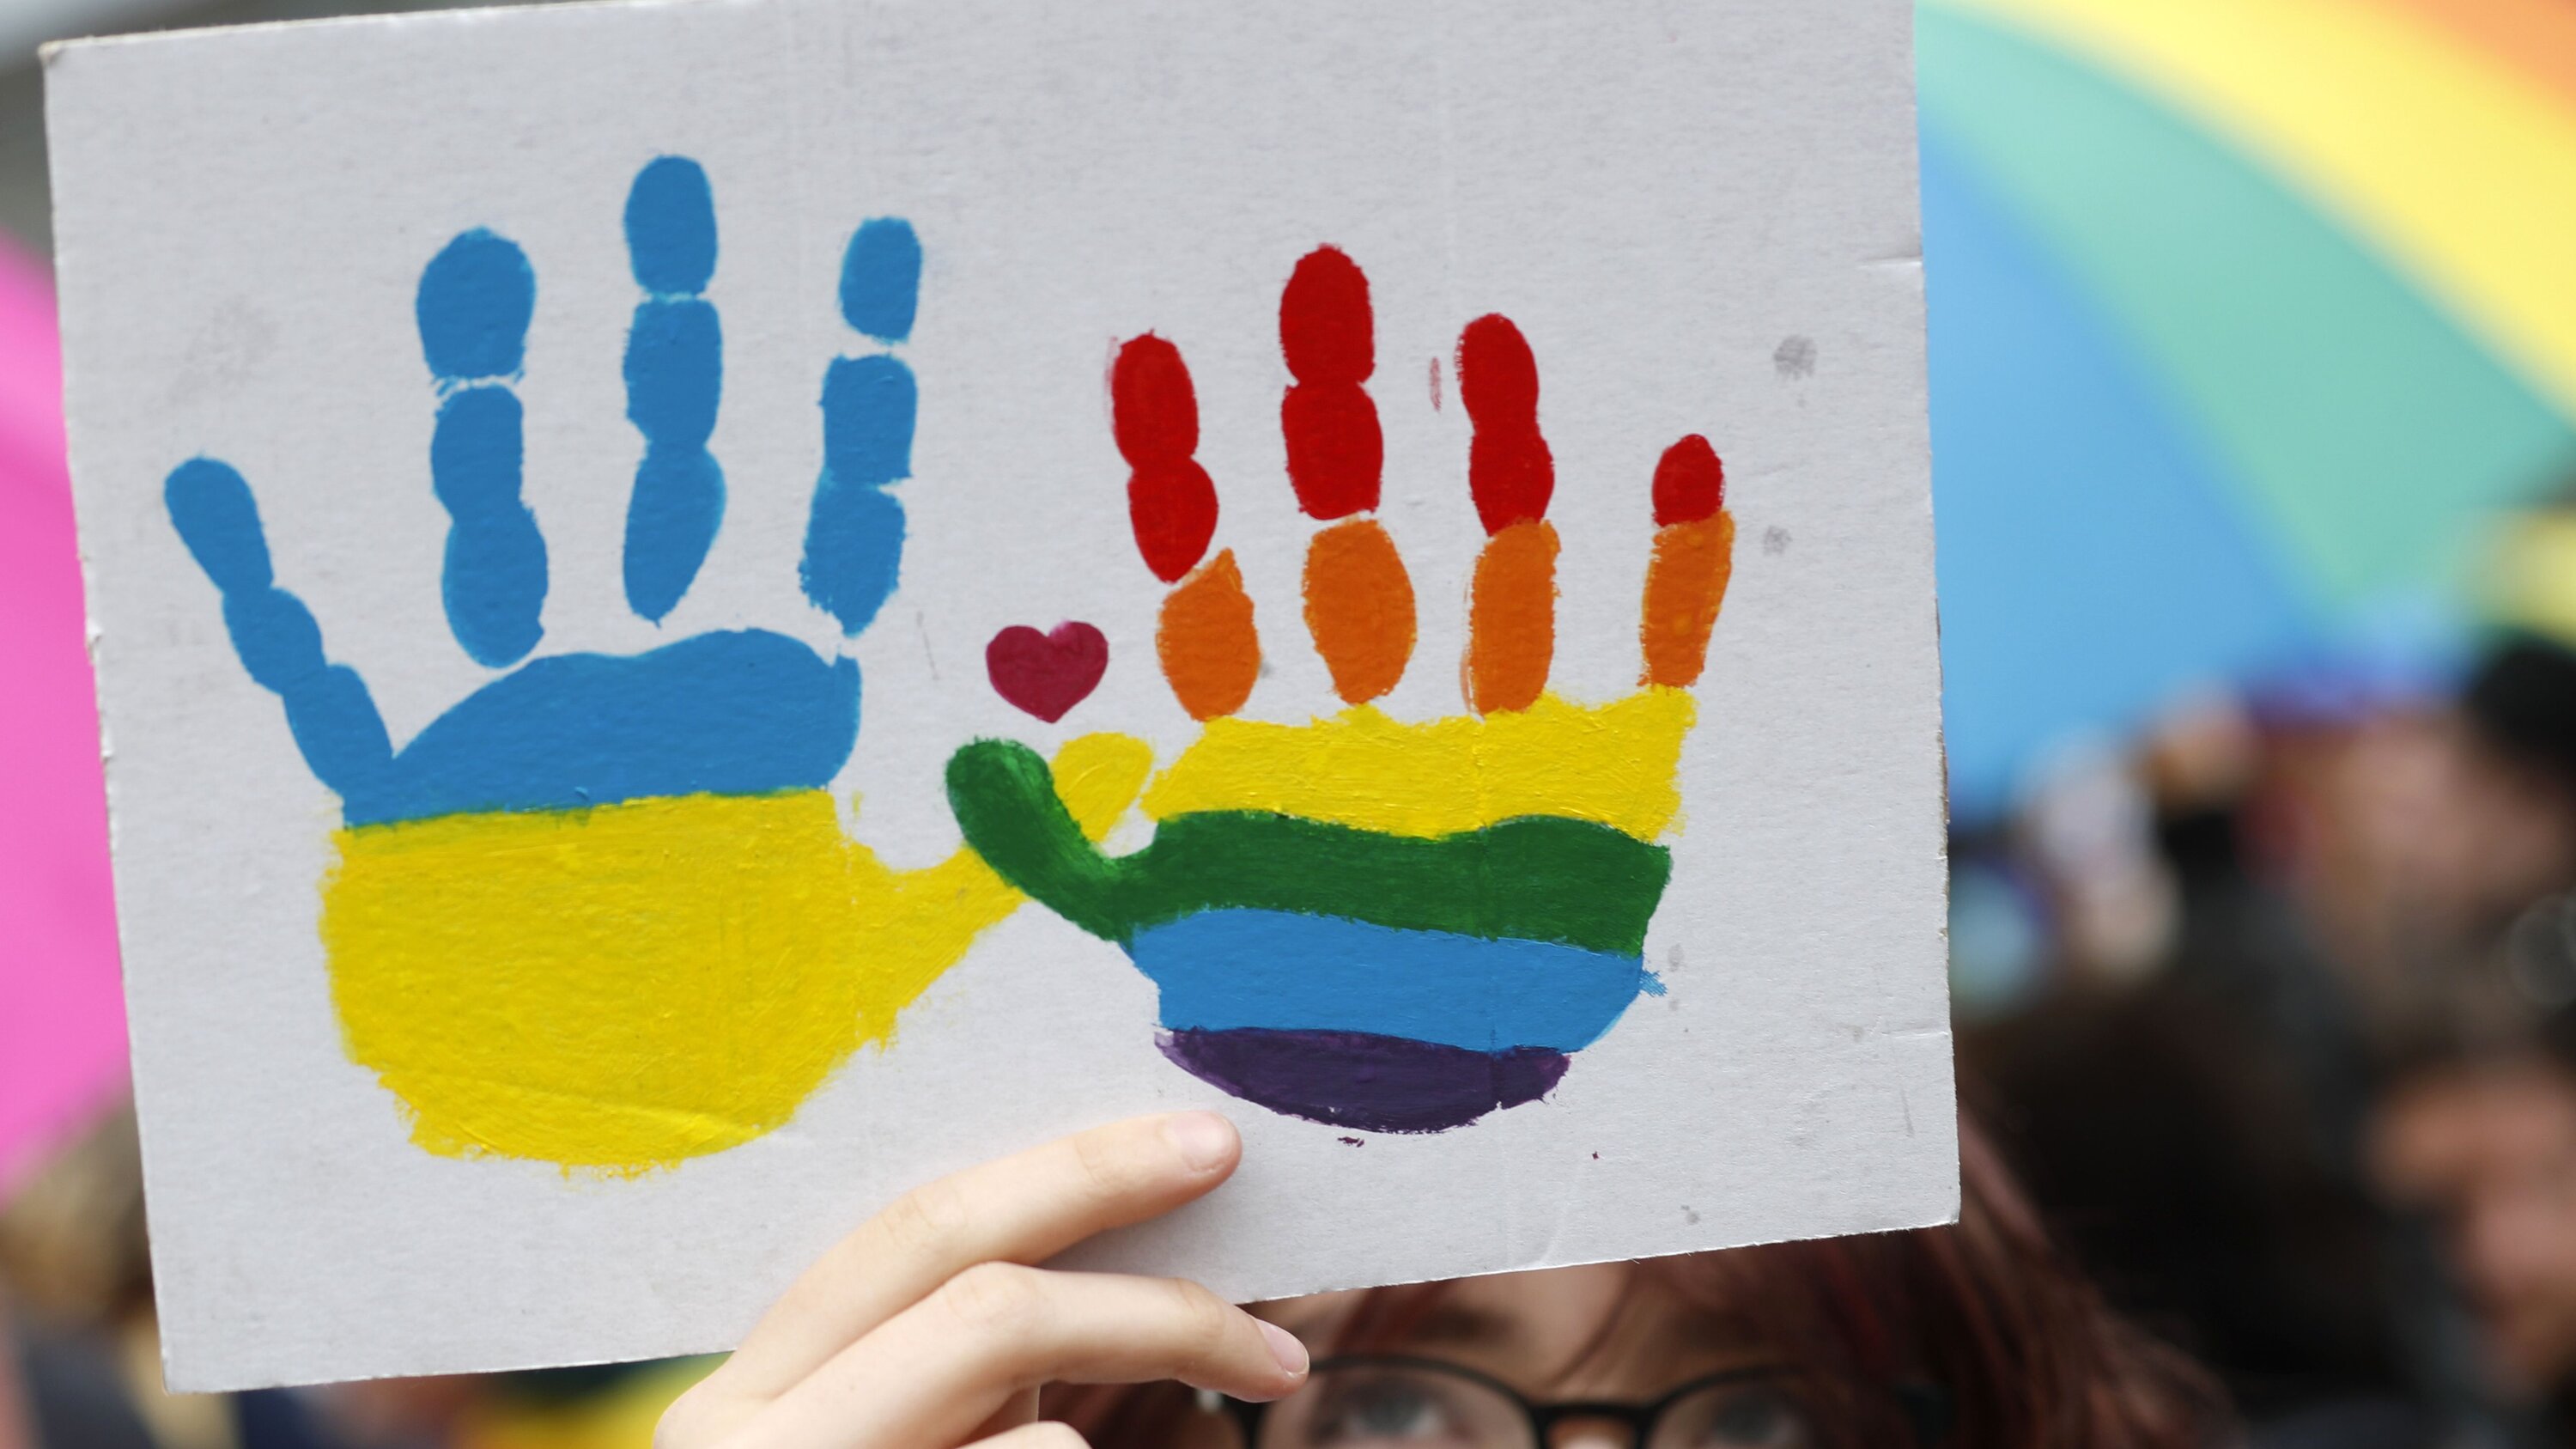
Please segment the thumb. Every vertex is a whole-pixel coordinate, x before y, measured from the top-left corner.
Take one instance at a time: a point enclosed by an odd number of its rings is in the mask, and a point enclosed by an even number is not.
[[[1024,744],[987,738],[970,742],[952,756],[946,769],[950,805],[967,843],[1008,883],[1044,904],[1081,929],[1109,940],[1123,940],[1127,924],[1114,903],[1117,865],[1099,853],[1076,820],[1046,762]],[[1134,784],[1119,785],[1120,776],[1141,781],[1141,770],[1121,771],[1099,762],[1089,769],[1069,770],[1088,813],[1103,832],[1118,812],[1098,808],[1109,795],[1132,795]],[[1068,745],[1069,765],[1091,763]]]
[[[1051,766],[1056,790],[1085,835],[1096,841],[1106,836],[1137,798],[1153,765],[1151,747],[1133,736],[1103,732],[1080,736],[1060,747]]]

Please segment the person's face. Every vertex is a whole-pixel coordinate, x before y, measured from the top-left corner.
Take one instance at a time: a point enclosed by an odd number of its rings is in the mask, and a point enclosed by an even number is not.
[[[1596,1265],[1467,1279],[1450,1285],[1435,1306],[1383,1352],[1455,1365],[1498,1381],[1534,1403],[1645,1403],[1711,1375],[1777,1364],[1744,1327],[1681,1298],[1653,1275],[1622,1265]],[[1468,1390],[1444,1399],[1439,1379],[1326,1371],[1305,1391],[1271,1410],[1261,1449],[1482,1449],[1527,1428],[1505,1401]],[[1754,1378],[1692,1399],[1668,1419],[1662,1444],[1713,1449],[1802,1449],[1828,1441],[1786,1383]],[[1361,1301],[1357,1294],[1334,1294],[1271,1305],[1262,1311],[1317,1346],[1332,1344]],[[1587,1445],[1626,1446],[1630,1430],[1615,1420],[1574,1419],[1558,1424],[1548,1449]]]
[[[2576,864],[2569,812],[2559,786],[2485,744],[2462,717],[2447,715],[2392,716],[2360,731],[2344,761],[2345,824],[2370,864],[2368,887],[2384,905],[2420,916],[2423,927],[2446,933],[2472,929],[2563,884]]]
[[[1652,1277],[1623,1264],[1604,1264],[1464,1279],[1452,1284],[1440,1302],[1392,1351],[1436,1358],[1485,1372],[1537,1400],[1645,1400],[1692,1378],[1761,1361],[1765,1356],[1745,1331],[1683,1302]],[[1326,1341],[1356,1303],[1357,1294],[1332,1294],[1275,1305],[1275,1319],[1313,1342]]]
[[[2527,1061],[2449,1074],[2401,1090],[2383,1112],[2375,1146],[2376,1165],[2392,1196],[2437,1215],[2455,1271],[2472,1299],[2496,1356],[2515,1387],[2535,1391],[2576,1375],[2576,1080],[2548,1063]]]

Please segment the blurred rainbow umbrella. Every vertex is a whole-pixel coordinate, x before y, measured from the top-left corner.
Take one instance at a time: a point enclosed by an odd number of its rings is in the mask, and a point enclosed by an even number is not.
[[[2400,659],[2436,666],[2459,643],[2482,533],[2498,512],[2548,495],[2576,473],[2576,6],[2539,0],[1921,0],[1918,51],[1948,743],[1955,808],[1971,819],[2005,804],[2019,770],[2061,735],[2131,726],[2180,689],[2342,659]]]

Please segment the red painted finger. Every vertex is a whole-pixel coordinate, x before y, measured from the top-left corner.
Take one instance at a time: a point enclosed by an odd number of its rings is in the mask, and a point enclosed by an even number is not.
[[[1378,507],[1383,467],[1383,437],[1375,406],[1363,385],[1374,369],[1373,323],[1366,277],[1349,257],[1333,247],[1319,247],[1300,261],[1284,289],[1280,306],[1281,351],[1295,381],[1283,396],[1281,418],[1289,475],[1303,510],[1321,521],[1341,518]]]
[[[1461,336],[1457,357],[1460,397],[1473,425],[1470,458],[1470,487],[1483,525],[1490,535],[1513,525],[1543,519],[1553,488],[1553,459],[1540,431],[1537,416],[1539,382],[1534,356],[1518,328],[1500,314],[1489,314],[1468,324]]]
[[[1132,468],[1128,489],[1131,523],[1141,553],[1150,569],[1167,584],[1181,580],[1204,556],[1214,534],[1219,504],[1212,482],[1193,456],[1198,438],[1198,416],[1189,372],[1176,346],[1149,333],[1130,340],[1120,350],[1111,375],[1113,430],[1118,448]]]
[[[1184,459],[1171,463],[1156,463],[1137,468],[1131,475],[1128,489],[1131,523],[1140,552],[1151,571],[1165,583],[1175,583],[1187,575],[1205,554],[1214,534],[1219,503],[1211,479],[1195,461]]]
[[[1661,457],[1653,479],[1653,516],[1658,527],[1710,518],[1724,506],[1724,475],[1722,462],[1705,436],[1691,433],[1673,444]]]
[[[1198,417],[1190,374],[1177,348],[1166,339],[1145,333],[1122,345],[1112,370],[1113,431],[1119,451],[1133,466],[1192,458],[1198,441]]]

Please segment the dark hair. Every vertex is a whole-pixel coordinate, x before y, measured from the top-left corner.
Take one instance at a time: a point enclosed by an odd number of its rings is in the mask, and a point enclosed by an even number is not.
[[[2532,634],[2509,633],[2493,642],[2464,686],[2461,697],[2464,714],[2492,746],[2529,767],[2544,771],[2563,787],[2576,790],[2576,651]]]
[[[1947,1394],[1952,1430],[1944,1442],[1961,1449],[2193,1449],[2233,1439],[2222,1390],[2198,1365],[2118,1316],[2054,1248],[1989,1145],[1962,1124],[1962,1220],[1951,1226],[1750,1247],[1639,1262],[1633,1271],[1656,1277],[1689,1302],[1744,1320],[1785,1362],[1859,1380],[1929,1382]],[[1192,1405],[1189,1392],[1172,1385],[1060,1389],[1049,1393],[1047,1413],[1070,1422],[1101,1449],[1169,1449]],[[1320,1354],[1377,1348],[1434,1305],[1445,1284],[1374,1290]]]

